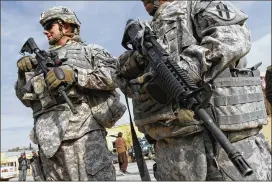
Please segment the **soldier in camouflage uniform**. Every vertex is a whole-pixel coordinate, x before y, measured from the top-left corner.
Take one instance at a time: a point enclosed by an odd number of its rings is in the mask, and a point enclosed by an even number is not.
[[[272,65],[270,65],[269,67],[268,65],[265,76],[266,88],[266,97],[269,103],[272,104]],[[271,105],[270,106],[271,108]]]
[[[105,49],[97,45],[91,44],[87,45],[82,42],[79,37],[80,23],[74,12],[67,8],[59,6],[51,8],[41,14],[40,22],[44,29],[44,33],[47,37],[50,45],[49,55],[57,55],[63,64],[59,67],[63,70],[65,77],[61,80],[57,78],[53,70],[49,71],[45,78],[40,74],[33,76],[35,68],[37,67],[37,62],[34,57],[26,56],[19,59],[17,65],[19,69],[18,75],[18,79],[15,85],[16,95],[26,107],[31,107],[33,111],[33,116],[35,120],[35,125],[30,135],[33,142],[40,146],[40,155],[43,167],[43,172],[46,180],[63,180],[67,181],[72,180],[116,180],[116,176],[115,169],[112,163],[112,157],[106,142],[106,132],[105,128],[111,128],[124,113],[126,109],[124,105],[120,102],[120,97],[116,91],[116,86],[112,79],[112,75],[115,71],[116,65],[116,59],[111,56]],[[77,110],[77,114],[73,114],[65,101],[58,93],[59,84],[69,83],[73,85],[67,92],[68,96]],[[23,86],[30,80],[34,91],[28,94],[24,91]]]
[[[116,80],[122,92],[127,93],[128,97],[132,98],[134,117],[135,122],[139,130],[156,140],[155,146],[157,167],[155,172],[157,180],[169,181],[174,180],[188,181],[217,180],[271,180],[271,157],[264,136],[259,132],[263,125],[267,124],[265,108],[258,69],[246,69],[246,61],[245,56],[251,49],[250,33],[245,23],[247,16],[227,1],[175,1],[143,0],[144,5],[147,11],[153,18],[151,22],[141,22],[147,26],[150,26],[157,35],[157,41],[182,68],[188,71],[188,75],[200,86],[208,82],[214,86],[212,96],[206,109],[217,125],[226,135],[236,149],[240,151],[253,169],[253,175],[243,178],[227,157],[227,155],[207,130],[203,127],[203,123],[197,119],[192,111],[183,109],[173,102],[163,105],[154,100],[144,89],[147,84],[152,85],[152,80],[143,83],[146,73],[144,68],[145,58],[136,51],[127,51],[120,56],[118,62]],[[126,85],[130,80],[135,78],[142,83],[140,89],[135,90],[131,84]]]

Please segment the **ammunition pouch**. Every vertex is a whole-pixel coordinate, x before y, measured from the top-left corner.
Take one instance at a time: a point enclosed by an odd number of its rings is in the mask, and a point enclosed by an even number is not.
[[[114,91],[107,95],[105,100],[101,102],[102,101],[95,101],[94,97],[92,97],[92,101],[89,100],[89,102],[91,109],[92,114],[94,118],[97,122],[100,125],[106,128],[110,128],[122,117],[126,110],[126,109],[125,105],[120,102],[120,96],[117,92]],[[96,103],[94,107],[93,104],[93,103]]]
[[[261,85],[260,72],[256,69],[226,69],[215,79],[214,79],[212,84],[214,87],[213,93],[210,101],[211,105],[211,112],[207,112],[214,118],[216,123],[221,130],[226,131],[237,131],[246,129],[250,129],[259,127],[262,125],[267,124],[266,115],[266,110],[264,102],[264,98]]]
[[[42,107],[43,108],[45,109],[57,104],[57,102],[54,97],[52,97],[49,91],[46,86],[45,79],[44,81],[43,73],[32,78],[31,83],[33,87],[34,91],[34,92],[38,97],[41,103]]]

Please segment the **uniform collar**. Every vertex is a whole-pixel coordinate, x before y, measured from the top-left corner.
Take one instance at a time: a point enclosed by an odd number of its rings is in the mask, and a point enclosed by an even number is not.
[[[67,45],[69,45],[73,43],[74,42],[76,42],[70,39],[68,39],[66,43],[63,45],[49,45],[49,49],[52,50],[58,49]]]

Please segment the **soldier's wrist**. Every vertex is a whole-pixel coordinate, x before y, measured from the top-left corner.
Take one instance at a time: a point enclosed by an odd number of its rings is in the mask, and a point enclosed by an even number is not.
[[[18,72],[16,73],[18,73],[18,77],[22,79],[25,78],[25,72],[19,69],[18,68]]]
[[[267,70],[271,72],[272,65],[271,65],[267,67]]]

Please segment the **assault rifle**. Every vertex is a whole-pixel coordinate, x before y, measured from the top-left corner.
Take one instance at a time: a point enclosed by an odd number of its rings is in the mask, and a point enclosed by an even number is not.
[[[188,76],[187,71],[181,68],[174,60],[170,58],[168,54],[157,41],[157,37],[150,27],[146,25],[141,22],[130,19],[127,23],[122,42],[123,47],[129,50],[132,49],[127,46],[131,45],[133,50],[139,51],[145,58],[149,67],[152,68],[152,72],[153,77],[158,77],[162,83],[165,87],[168,95],[172,97],[181,107],[192,110],[198,118],[202,120],[206,129],[211,133],[227,154],[229,158],[240,173],[243,177],[251,175],[254,172],[247,162],[243,157],[239,151],[235,149],[227,138],[223,133],[214,123],[212,119],[209,115],[203,108],[203,99],[201,99],[201,94],[205,91],[210,89],[211,91],[211,87],[208,83],[204,86],[199,88]]]
[[[20,54],[25,54],[23,53],[27,52],[31,54],[35,53],[37,62],[38,62],[38,66],[36,70],[40,73],[42,72],[45,78],[49,71],[50,70],[48,69],[53,67],[53,69],[58,79],[63,79],[65,75],[64,74],[63,70],[59,67],[62,63],[58,58],[57,54],[50,55],[50,54],[43,50],[40,50],[35,42],[33,38],[30,37],[25,43],[21,49]],[[72,103],[68,97],[65,91],[68,89],[68,85],[66,88],[64,85],[60,85],[59,89],[58,90],[59,93],[64,99],[69,106],[74,115],[75,114],[78,113],[77,112]],[[24,87],[26,91],[30,92],[31,90],[31,82],[28,82],[25,87]]]

